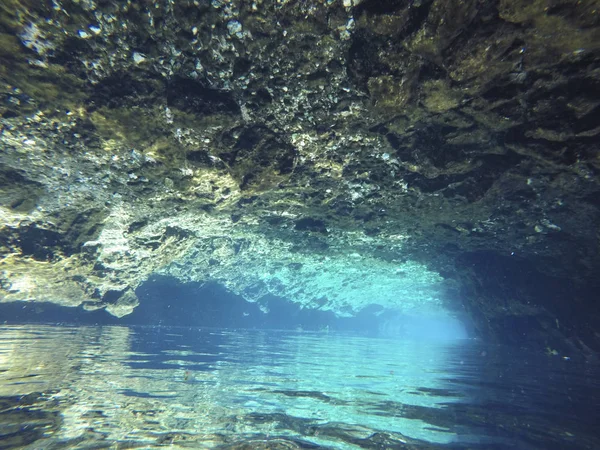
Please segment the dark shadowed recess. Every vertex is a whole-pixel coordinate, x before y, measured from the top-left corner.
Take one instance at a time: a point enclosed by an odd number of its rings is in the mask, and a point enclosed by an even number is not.
[[[456,260],[457,267],[465,275],[470,272],[470,280],[463,279],[461,293],[467,312],[476,325],[476,334],[486,339],[493,339],[511,346],[528,344],[538,348],[549,348],[568,353],[581,353],[590,355],[600,351],[600,314],[597,301],[600,283],[597,279],[583,278],[579,280],[557,277],[537,270],[542,264],[542,259],[537,265],[526,259],[484,251],[463,253]]]
[[[111,315],[103,310],[89,311],[79,308],[61,306],[53,303],[43,302],[18,302],[0,303],[0,324],[10,324],[39,323],[61,325],[110,325],[125,324],[124,319],[119,319]]]
[[[376,333],[379,322],[375,314],[378,311],[372,308],[366,309],[353,318],[338,318],[331,312],[306,309],[302,309],[295,303],[273,296],[267,296],[261,299],[259,303],[250,303],[240,296],[232,293],[219,284],[181,283],[169,277],[154,277],[136,289],[136,293],[140,300],[140,304],[133,313],[120,319],[108,314],[105,310],[86,311],[81,308],[65,307],[50,303],[40,303],[18,302],[0,304],[0,323],[39,323],[93,325],[133,325],[202,327],[294,330],[299,329],[317,331],[324,329],[365,333]]]

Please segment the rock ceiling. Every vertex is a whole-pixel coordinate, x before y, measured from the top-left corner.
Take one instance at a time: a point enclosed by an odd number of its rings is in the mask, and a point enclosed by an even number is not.
[[[239,1],[197,0],[123,2],[79,0],[45,2],[4,0],[0,2],[0,297],[2,301],[45,300],[127,315],[139,302],[134,290],[152,274],[170,275],[184,282],[217,281],[255,302],[268,292],[311,306],[350,316],[370,303],[403,310],[424,307],[439,308],[452,294],[478,323],[481,334],[498,338],[507,328],[528,327],[530,340],[543,344],[555,338],[581,348],[600,348],[596,294],[600,264],[599,223],[600,3],[596,1],[524,0]]]

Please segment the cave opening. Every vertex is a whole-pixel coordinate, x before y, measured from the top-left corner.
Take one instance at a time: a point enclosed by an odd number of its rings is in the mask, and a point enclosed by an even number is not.
[[[311,307],[305,307],[288,299],[269,294],[256,301],[249,301],[218,283],[183,283],[169,276],[153,276],[135,290],[140,303],[131,314],[119,318],[89,304],[78,307],[71,307],[49,302],[18,302],[0,303],[0,316],[5,324],[22,323],[37,323],[75,325],[167,327],[305,331],[310,332],[331,332],[354,333],[368,336],[415,340],[445,340],[466,339],[475,335],[475,331],[466,314],[426,305],[421,310],[412,306],[409,311],[385,307],[373,302],[348,315],[340,315],[321,307],[327,304],[327,298],[322,298]]]

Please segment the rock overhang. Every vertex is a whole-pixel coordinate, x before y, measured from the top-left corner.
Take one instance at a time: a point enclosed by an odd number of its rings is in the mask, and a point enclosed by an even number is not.
[[[495,2],[373,2],[254,3],[197,1],[138,3],[62,2],[52,9],[43,4],[7,2],[1,22],[2,135],[2,299],[48,299],[126,314],[138,303],[134,290],[153,273],[168,273],[186,280],[215,279],[250,297],[273,291],[293,296],[308,306],[351,313],[367,298],[390,304],[384,291],[411,292],[415,302],[444,299],[443,290],[462,291],[465,309],[479,321],[481,333],[501,338],[503,316],[526,315],[538,321],[542,335],[566,334],[594,342],[593,331],[579,331],[586,307],[569,313],[560,300],[545,301],[526,289],[504,287],[475,255],[493,255],[492,260],[552,277],[581,293],[590,288],[598,271],[598,131],[594,120],[600,100],[597,80],[598,30],[592,2],[564,2],[567,8],[506,0]],[[556,318],[563,328],[549,329]]]

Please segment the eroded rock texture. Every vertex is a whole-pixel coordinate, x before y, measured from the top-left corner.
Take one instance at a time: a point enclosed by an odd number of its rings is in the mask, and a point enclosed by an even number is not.
[[[27,1],[0,0],[0,135],[1,295],[3,301],[42,299],[125,315],[139,303],[134,290],[152,273],[171,275],[183,281],[215,280],[257,302],[268,291],[311,306],[350,316],[370,303],[407,310],[426,304],[435,309],[451,291],[475,320],[482,336],[537,345],[600,349],[598,329],[599,219],[600,5],[599,1],[551,0],[432,0],[254,1],[196,0],[123,2],[83,0]]]

